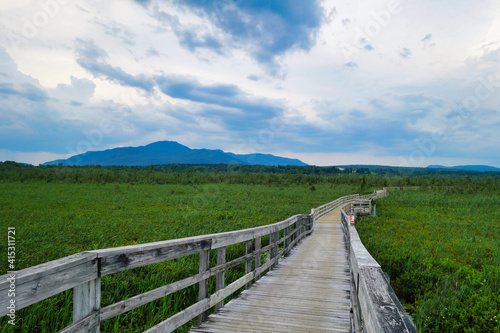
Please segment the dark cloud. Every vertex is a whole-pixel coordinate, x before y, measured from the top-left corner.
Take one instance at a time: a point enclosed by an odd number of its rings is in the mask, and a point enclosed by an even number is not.
[[[196,33],[196,31],[183,30],[177,35],[180,39],[180,45],[184,46],[190,50],[190,51],[194,51],[198,48],[206,48],[220,54],[222,53],[222,45],[214,36],[206,35],[202,36]]]
[[[91,40],[76,39],[76,43],[77,63],[96,77],[100,77],[117,83],[121,85],[139,88],[149,92],[153,89],[154,83],[150,78],[143,74],[137,75],[135,76],[127,73],[119,67],[114,67],[107,63],[108,54],[104,50],[100,48]]]
[[[202,115],[212,118],[215,118],[229,129],[250,131],[262,126],[264,122],[282,113],[282,109],[279,103],[268,99],[260,98],[247,94],[235,85],[225,84],[219,84],[205,85],[198,82],[195,78],[180,76],[168,76],[164,77],[157,77],[156,80],[160,89],[163,93],[172,97],[207,104],[203,109]]]
[[[403,48],[400,52],[399,55],[402,59],[406,59],[410,57],[412,53],[411,50],[407,48]]]
[[[45,91],[35,86],[30,83],[23,83],[17,86],[11,83],[0,83],[0,98],[4,98],[6,95],[17,96],[28,100],[34,102],[43,102],[47,101],[48,97]]]
[[[234,43],[246,47],[256,60],[265,66],[271,74],[278,74],[280,68],[275,58],[292,49],[300,49],[308,51],[315,44],[315,35],[324,18],[319,0],[303,1],[299,0],[289,1],[282,0],[278,1],[259,0],[249,1],[224,1],[202,0],[177,0],[178,4],[188,7],[205,15],[226,33],[228,34]]]
[[[218,54],[222,54],[223,45],[217,38],[206,31],[203,26],[189,25],[181,24],[178,17],[154,8],[154,17],[165,27],[171,29],[178,38],[180,45],[185,47],[194,53],[198,48],[207,49]]]

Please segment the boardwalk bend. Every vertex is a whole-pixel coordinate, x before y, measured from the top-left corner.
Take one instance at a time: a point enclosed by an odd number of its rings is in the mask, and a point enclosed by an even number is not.
[[[415,327],[405,312],[390,286],[388,277],[363,246],[355,228],[349,222],[350,214],[368,214],[371,210],[371,199],[386,197],[386,189],[365,196],[353,195],[343,197],[312,210],[310,215],[296,215],[275,224],[249,229],[130,246],[83,252],[19,271],[16,275],[16,311],[69,289],[73,289],[73,323],[59,332],[99,332],[100,322],[107,320],[175,292],[197,284],[199,292],[199,301],[144,332],[170,332],[197,317],[200,323],[189,332],[284,332],[416,332]],[[131,269],[196,254],[200,257],[198,274],[105,307],[101,307],[101,277]],[[245,264],[245,272],[240,278],[226,286],[223,281],[226,269]],[[226,247],[239,243],[245,244],[246,255],[226,262]],[[6,296],[10,285],[8,275],[0,276],[0,293]],[[8,315],[8,298],[0,297],[0,316]],[[217,251],[217,265],[210,267],[210,250]],[[243,287],[247,289],[226,304],[224,300]],[[215,292],[209,295],[208,282],[211,277],[215,279]]]

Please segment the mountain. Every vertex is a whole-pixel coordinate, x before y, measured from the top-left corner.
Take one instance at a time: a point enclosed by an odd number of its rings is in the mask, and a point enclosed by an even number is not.
[[[308,165],[297,159],[292,159],[276,156],[269,154],[262,154],[258,153],[252,154],[243,154],[225,153],[235,158],[245,162],[251,165],[269,165],[269,166],[288,165],[305,166]]]
[[[252,154],[242,155],[224,152],[221,150],[197,149],[193,149],[173,141],[159,141],[145,146],[116,148],[100,151],[91,151],[81,154],[73,156],[67,159],[56,160],[44,163],[43,165],[52,165],[60,163],[64,165],[93,165],[110,166],[114,165],[121,166],[140,166],[170,164],[239,164],[275,166],[280,165],[307,165],[299,160],[264,154]]]
[[[430,165],[426,168],[437,169],[452,169],[456,170],[477,171],[489,171],[500,172],[500,168],[484,165],[468,165],[458,166],[448,167],[440,165]]]

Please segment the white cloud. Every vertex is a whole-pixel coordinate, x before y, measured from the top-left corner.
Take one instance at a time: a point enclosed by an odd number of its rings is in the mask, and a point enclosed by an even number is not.
[[[360,148],[363,141],[379,143],[372,157],[361,151],[357,154],[336,156],[357,161],[365,157],[380,164],[412,151],[414,138],[428,138],[436,129],[449,135],[448,144],[440,145],[432,158],[454,155],[457,160],[486,160],[500,166],[500,155],[491,152],[493,143],[500,142],[498,111],[500,95],[496,86],[487,98],[481,98],[473,116],[465,119],[460,127],[453,126],[451,115],[466,101],[476,98],[476,89],[487,92],[481,82],[494,75],[494,82],[499,81],[500,19],[500,2],[489,0],[480,3],[458,0],[452,4],[442,1],[401,2],[400,11],[396,11],[389,5],[395,1],[377,0],[360,4],[350,1],[322,1],[323,18],[332,13],[316,33],[294,36],[272,31],[267,45],[257,27],[247,26],[246,31],[240,31],[218,12],[186,6],[179,7],[172,1],[151,1],[148,6],[124,0],[75,2],[48,9],[36,1],[20,0],[0,3],[0,53],[0,68],[1,128],[21,137],[26,146],[18,151],[38,150],[61,154],[61,148],[50,147],[50,142],[66,140],[75,146],[85,138],[81,131],[93,129],[101,118],[111,119],[118,126],[99,147],[146,144],[147,140],[170,139],[195,147],[227,148],[243,144],[248,137],[266,129],[266,116],[255,104],[273,105],[284,112],[279,116],[290,124],[263,148],[269,152],[283,151],[293,145],[297,154],[308,150],[314,161],[332,161],[338,140],[345,140]],[[170,97],[154,85],[148,90],[126,84],[128,79],[171,77],[192,77],[202,88],[236,86],[249,103],[248,108],[224,113],[196,100]],[[108,56],[98,60],[123,76],[121,81],[97,72],[91,65],[82,66],[77,40],[91,41]],[[278,14],[264,8],[253,8],[246,17],[255,19],[265,27],[268,18]],[[355,49],[348,58],[341,46],[347,44]],[[225,11],[241,13],[245,8],[234,5]],[[159,20],[159,13],[169,14],[173,20]],[[294,28],[283,15],[281,22],[285,26]],[[307,29],[295,32],[316,32],[311,23]],[[5,143],[1,148],[16,151]],[[48,18],[47,22],[35,21],[43,19],[43,12]],[[284,75],[272,74],[272,68]],[[12,42],[12,35],[21,38]],[[398,127],[389,132],[389,125]]]

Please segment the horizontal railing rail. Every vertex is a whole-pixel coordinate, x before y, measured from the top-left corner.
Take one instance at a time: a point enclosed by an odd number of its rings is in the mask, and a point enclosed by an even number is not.
[[[223,300],[244,286],[248,287],[269,269],[273,268],[300,240],[312,232],[314,221],[343,204],[360,197],[356,194],[343,197],[312,210],[310,215],[296,215],[278,223],[249,229],[128,246],[83,252],[15,272],[16,295],[15,299],[16,311],[68,290],[73,289],[73,323],[59,332],[99,332],[100,323],[198,283],[199,295],[197,302],[144,332],[170,332],[199,316],[199,321],[206,319],[208,309],[223,307]],[[101,277],[136,268],[167,261],[195,254],[199,255],[199,273],[189,277],[101,308]],[[224,272],[229,269],[245,262],[245,274],[227,286],[224,285]],[[245,255],[226,263],[226,246],[245,243]],[[10,285],[9,274],[0,276],[0,293],[6,295]],[[0,317],[8,315],[9,299],[3,296],[0,300]],[[212,295],[208,294],[208,279],[215,275],[216,289]],[[217,250],[217,266],[210,267],[209,255],[211,250]],[[269,245],[262,246],[263,236],[269,236]],[[269,259],[265,262],[260,262],[263,253],[269,253]]]
[[[352,332],[362,331],[368,333],[395,332],[417,333],[416,328],[399,301],[392,288],[388,276],[382,271],[381,267],[365,248],[361,241],[354,225],[350,224],[349,214],[355,213],[351,210],[353,206],[349,204],[341,207],[341,222],[349,256],[351,275],[351,301],[353,309]],[[365,199],[380,198],[388,194],[386,188],[382,191],[378,191],[368,196],[361,196]]]

